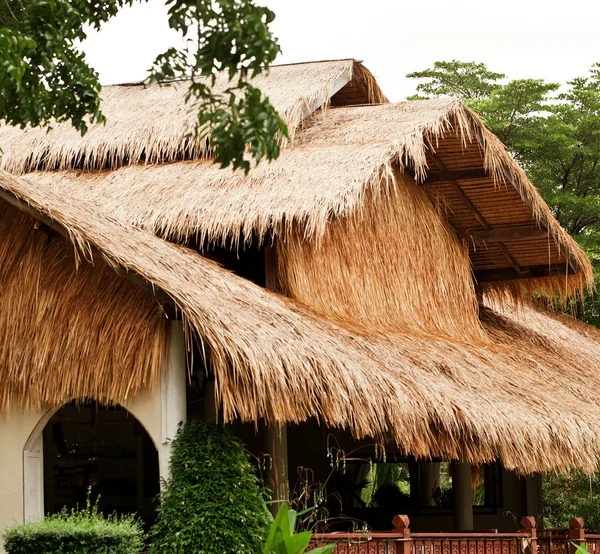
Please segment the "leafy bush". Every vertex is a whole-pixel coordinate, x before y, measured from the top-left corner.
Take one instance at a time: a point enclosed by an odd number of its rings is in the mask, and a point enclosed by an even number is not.
[[[42,520],[7,528],[3,534],[4,548],[8,554],[135,554],[143,550],[144,544],[144,536],[141,523],[132,516],[117,517],[116,515],[106,516],[99,512],[96,505],[90,506],[89,500],[86,509],[81,511],[72,510],[70,513],[65,510],[60,513],[49,516]]]
[[[161,493],[161,501],[157,511],[157,519],[152,532],[152,554],[190,554],[194,553],[211,554],[254,554],[261,552],[268,528],[269,516],[255,472],[242,446],[226,428],[209,422],[190,421],[180,430],[173,444],[174,448],[171,460],[171,479],[165,492]]]
[[[576,471],[562,475],[544,474],[543,482],[544,527],[569,527],[569,520],[573,517],[583,517],[585,529],[591,531],[600,531],[600,481],[598,473],[591,476]]]

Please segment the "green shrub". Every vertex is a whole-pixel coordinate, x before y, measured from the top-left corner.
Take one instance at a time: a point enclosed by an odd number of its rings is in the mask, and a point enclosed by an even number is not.
[[[6,554],[137,554],[144,548],[144,536],[141,524],[131,516],[119,517],[115,516],[105,516],[97,511],[97,506],[90,507],[88,502],[87,509],[80,511],[64,511],[41,520],[11,527],[5,530],[3,536]]]
[[[156,554],[256,554],[262,551],[262,545],[267,533],[269,516],[255,472],[242,446],[225,427],[210,423],[191,421],[180,429],[173,445],[174,449],[171,459],[171,479],[165,492],[161,493],[161,501],[157,511],[157,520],[151,532],[152,538],[151,553]]]
[[[570,519],[574,517],[583,517],[586,531],[600,532],[600,474],[597,473],[589,476],[577,471],[573,471],[564,475],[544,474],[542,483],[544,514],[544,527],[568,527]]]

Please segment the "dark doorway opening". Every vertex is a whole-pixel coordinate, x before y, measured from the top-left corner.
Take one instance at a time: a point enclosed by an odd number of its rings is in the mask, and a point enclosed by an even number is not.
[[[106,407],[93,402],[77,405],[73,403],[64,406],[54,415],[44,429],[44,493],[45,513],[56,513],[65,507],[68,509],[85,506],[89,489],[91,502],[97,501],[99,508],[103,513],[136,514],[143,520],[146,530],[154,523],[156,498],[160,483],[157,451],[149,436],[133,415],[121,407]]]

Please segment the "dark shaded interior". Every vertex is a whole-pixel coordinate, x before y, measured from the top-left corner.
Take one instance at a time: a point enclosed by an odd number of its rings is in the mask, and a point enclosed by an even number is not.
[[[119,407],[104,407],[95,402],[77,405],[73,403],[66,405],[55,414],[44,429],[44,483],[45,513],[58,513],[64,506],[68,509],[85,506],[89,491],[90,500],[98,503],[99,510],[107,515],[112,513],[123,514],[138,513],[147,529],[152,525],[155,516],[154,512],[160,483],[157,451],[148,434],[132,414]]]

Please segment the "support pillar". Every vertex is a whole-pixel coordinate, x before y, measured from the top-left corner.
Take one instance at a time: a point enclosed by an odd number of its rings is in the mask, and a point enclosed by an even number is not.
[[[23,451],[23,459],[24,499],[24,518],[25,522],[37,520],[43,518],[44,514],[44,475],[43,442],[43,434],[39,434],[39,436],[35,442],[30,448]]]
[[[454,531],[457,532],[469,531],[473,530],[473,491],[471,475],[471,465],[460,461],[453,461],[451,464],[452,478]]]
[[[435,498],[435,491],[439,486],[440,464],[439,462],[421,462],[419,465],[419,506],[423,507],[434,506],[436,505]]]
[[[217,422],[217,405],[215,395],[215,382],[213,378],[206,378],[203,384],[204,396],[204,420],[208,421]]]
[[[288,451],[287,436],[287,428],[285,424],[271,424],[266,427],[266,452],[271,460],[271,470],[267,473],[266,484],[271,490],[273,503],[269,504],[270,511],[275,516],[281,504],[289,501]],[[265,248],[265,285],[268,290],[278,291],[276,250],[268,244]]]
[[[287,428],[285,424],[273,424],[266,427],[266,450],[271,460],[271,468],[267,475],[267,486],[272,490],[272,500],[275,501],[269,505],[272,515],[276,514],[281,504],[289,500],[288,452],[287,435]]]
[[[542,484],[542,479],[541,474],[537,473],[525,477],[525,485],[527,509],[526,513],[530,514],[538,520],[542,517],[543,513]]]
[[[182,321],[177,321],[171,321],[169,358],[161,382],[161,404],[162,440],[158,446],[159,470],[162,485],[170,476],[170,459],[172,451],[171,441],[176,438],[179,424],[186,421],[187,417],[186,386],[186,349]]]

